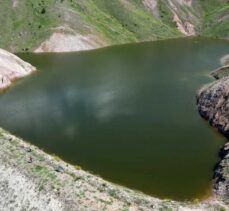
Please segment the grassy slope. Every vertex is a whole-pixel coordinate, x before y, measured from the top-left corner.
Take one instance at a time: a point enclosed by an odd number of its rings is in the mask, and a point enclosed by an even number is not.
[[[18,5],[16,8],[12,8],[12,1],[1,1],[0,3],[1,13],[0,11],[1,28],[0,32],[1,36],[0,45],[3,48],[7,48],[11,45],[12,50],[22,50],[22,48],[27,48],[29,49],[39,44],[41,39],[42,40],[48,37],[49,33],[49,28],[57,24],[53,14],[51,13],[42,14],[43,7],[47,9],[46,10],[50,9],[52,1],[40,1],[30,0],[32,1],[28,1],[22,0],[24,1],[18,1]]]
[[[229,38],[229,2],[228,2],[224,0],[202,0],[201,2],[205,12],[204,19],[204,24],[203,35],[208,37],[225,38]]]
[[[15,0],[17,3],[16,7],[13,7],[13,1],[0,1],[0,18],[1,22],[0,35],[0,47],[13,51],[32,51],[37,47],[55,31],[57,27],[63,26],[72,30],[72,32],[82,34],[94,34],[108,44],[117,44],[140,41],[162,39],[184,36],[177,29],[173,19],[173,12],[168,0],[158,0],[159,18],[154,17],[150,10],[143,5],[142,0],[117,0],[113,1],[101,0],[22,0]],[[206,36],[228,37],[229,18],[227,17],[229,12],[228,3],[224,0],[202,0],[194,1],[192,7],[185,5],[180,5],[177,0],[172,1],[177,9],[176,12],[183,22],[188,21],[195,25],[198,33],[202,33]]]
[[[109,14],[119,22],[122,26],[133,34],[139,40],[149,40],[161,38],[166,38],[170,37],[179,36],[180,34],[173,26],[173,28],[168,25],[164,23],[160,20],[152,16],[152,14],[145,8],[140,0],[124,1],[119,0],[119,1],[94,0],[93,0],[93,2],[107,14]]]
[[[14,9],[11,1],[1,1],[0,4],[1,11],[0,16],[0,20],[4,20],[0,30],[1,39],[0,40],[0,47],[13,51],[32,50],[48,37],[54,30],[57,26],[69,26],[77,33],[83,34],[92,33],[97,35],[110,44],[133,42],[140,40],[151,40],[181,36],[181,35],[176,28],[166,24],[152,16],[152,14],[145,8],[140,0],[125,1],[119,0],[115,1],[97,0],[45,0],[33,0],[29,1],[25,0],[20,0]]]

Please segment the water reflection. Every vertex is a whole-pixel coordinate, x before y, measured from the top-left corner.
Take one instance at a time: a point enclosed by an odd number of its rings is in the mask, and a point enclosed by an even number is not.
[[[212,80],[207,75],[208,71],[217,67],[216,61],[228,51],[228,42],[212,40],[194,39],[180,39],[174,40],[116,47],[81,53],[59,54],[25,54],[19,55],[40,69],[38,73],[19,81],[15,87],[0,97],[0,125],[52,153],[57,154],[73,164],[77,164],[110,180],[157,196],[184,200],[203,196],[210,188],[212,176],[212,169],[217,159],[217,152],[223,140],[202,121],[195,108],[195,92],[203,84]]]

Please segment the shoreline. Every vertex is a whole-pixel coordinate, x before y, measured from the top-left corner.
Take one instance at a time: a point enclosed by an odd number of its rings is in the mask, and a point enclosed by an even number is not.
[[[26,142],[8,133],[8,132],[0,128],[0,142],[1,146],[0,155],[0,172],[2,176],[0,180],[0,187],[4,194],[0,194],[0,208],[3,200],[4,202],[4,208],[9,208],[18,204],[29,209],[33,207],[41,211],[43,206],[55,210],[133,210],[163,210],[167,209],[183,211],[186,210],[194,210],[198,209],[205,210],[216,210],[225,209],[226,205],[222,202],[212,197],[199,203],[195,202],[182,202],[165,199],[159,199],[145,194],[107,181],[97,176],[91,174],[83,170],[77,166],[73,166],[63,161],[57,157],[47,154],[37,147]],[[16,201],[10,203],[10,195],[12,198],[12,191]],[[16,189],[20,189],[20,195],[23,195],[23,200],[17,196],[18,190]],[[25,198],[31,202],[25,206]],[[27,193],[29,183],[30,194]],[[19,184],[14,182],[24,180]],[[8,187],[2,187],[4,182]],[[41,205],[41,207],[36,207],[36,203]],[[13,188],[11,182],[16,185]]]
[[[118,46],[136,44],[141,44],[155,42],[161,42],[169,40],[172,41],[172,40],[185,39],[200,39],[217,40],[222,40],[226,42],[229,42],[229,38],[223,38],[207,37],[199,35],[194,35],[196,36],[181,36],[177,37],[165,38],[153,40],[148,40],[131,42],[118,44],[109,44],[101,46],[93,47],[95,48],[90,48],[82,50],[78,50],[60,51],[45,51],[41,52],[31,51],[22,51],[12,52],[13,54],[28,53],[42,54],[47,53],[47,54],[50,53],[58,54],[65,53],[71,53],[84,52],[98,50],[102,49],[107,48]]]
[[[217,179],[220,174],[221,177],[223,168],[219,169],[219,165],[224,167],[224,161],[225,157],[219,162],[218,166],[214,172],[214,183],[213,194],[208,198],[197,203],[191,201],[183,202],[161,199],[147,195],[138,191],[132,190],[122,186],[111,183],[97,176],[80,169],[80,167],[74,166],[63,161],[56,156],[49,155],[41,150],[37,147],[24,141],[10,134],[6,131],[0,128],[0,141],[1,145],[0,156],[0,173],[2,177],[0,181],[0,207],[7,210],[16,206],[22,207],[24,206],[28,209],[35,209],[40,210],[48,208],[51,210],[121,210],[163,210],[167,209],[183,211],[190,210],[227,210],[229,202],[220,193],[216,191],[216,188],[220,188],[225,186],[221,179]],[[27,63],[20,63],[25,64],[33,70],[20,77],[23,77],[35,71],[34,67]],[[12,57],[17,60],[18,57],[14,56]],[[21,78],[17,76],[13,79]],[[227,155],[229,156],[229,149]],[[12,196],[14,199],[12,202]]]
[[[219,162],[215,164],[214,171],[213,181],[214,186],[213,187],[214,195],[221,200],[223,200],[229,207],[229,139],[228,141],[229,135],[229,120],[228,109],[229,103],[228,105],[229,89],[229,66],[225,65],[219,68],[218,68],[209,74],[216,79],[216,80],[209,84],[204,85],[197,93],[197,106],[200,116],[206,120],[207,120],[210,125],[218,130],[218,133],[221,133],[227,140],[223,147],[220,150],[218,154],[219,158]]]

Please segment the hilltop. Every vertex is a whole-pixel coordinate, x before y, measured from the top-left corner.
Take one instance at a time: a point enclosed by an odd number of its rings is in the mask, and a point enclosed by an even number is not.
[[[229,4],[227,0],[198,0],[194,1],[190,0],[118,0],[114,1],[100,0],[34,0],[29,1],[23,0],[0,1],[0,17],[1,23],[0,33],[1,37],[0,42],[0,47],[13,52],[19,52],[26,51],[30,52],[57,51],[68,51],[92,49],[109,45],[173,38],[185,36],[192,36],[199,35],[208,37],[223,38],[229,39]]]

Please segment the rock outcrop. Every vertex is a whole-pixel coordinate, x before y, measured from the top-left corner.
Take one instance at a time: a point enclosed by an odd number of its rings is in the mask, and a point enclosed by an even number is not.
[[[213,72],[214,77],[220,79],[208,85],[206,85],[200,89],[197,95],[197,104],[200,115],[204,118],[209,121],[210,125],[218,129],[220,133],[224,135],[229,139],[229,83],[228,68],[223,67]],[[223,201],[229,205],[229,143],[227,143],[221,150],[219,154],[220,162],[216,165],[215,169],[214,180],[214,189],[216,197]]]
[[[106,46],[106,44],[94,35],[83,35],[85,36],[75,34],[71,34],[57,32],[52,34],[50,38],[41,44],[35,51],[36,53],[49,52],[61,52],[78,51],[89,50]]]
[[[209,85],[204,86],[203,88],[199,90],[198,96],[197,99],[198,109],[201,116],[208,120],[212,126],[216,127],[222,133],[228,137],[229,137],[229,77],[225,77]]]
[[[37,69],[30,64],[22,60],[18,57],[2,49],[0,49],[0,89],[2,89],[6,88],[11,85],[12,81],[13,81],[16,79],[21,78],[28,75],[32,72],[36,70]]]
[[[229,205],[229,143],[226,143],[224,147],[221,150],[219,154],[221,160],[216,166],[214,177],[214,188],[215,194],[220,200],[224,201],[225,204]]]
[[[217,80],[225,77],[229,75],[229,65],[224,65],[224,66],[219,68],[216,70],[215,70],[209,74],[212,75],[216,80],[217,78]]]

